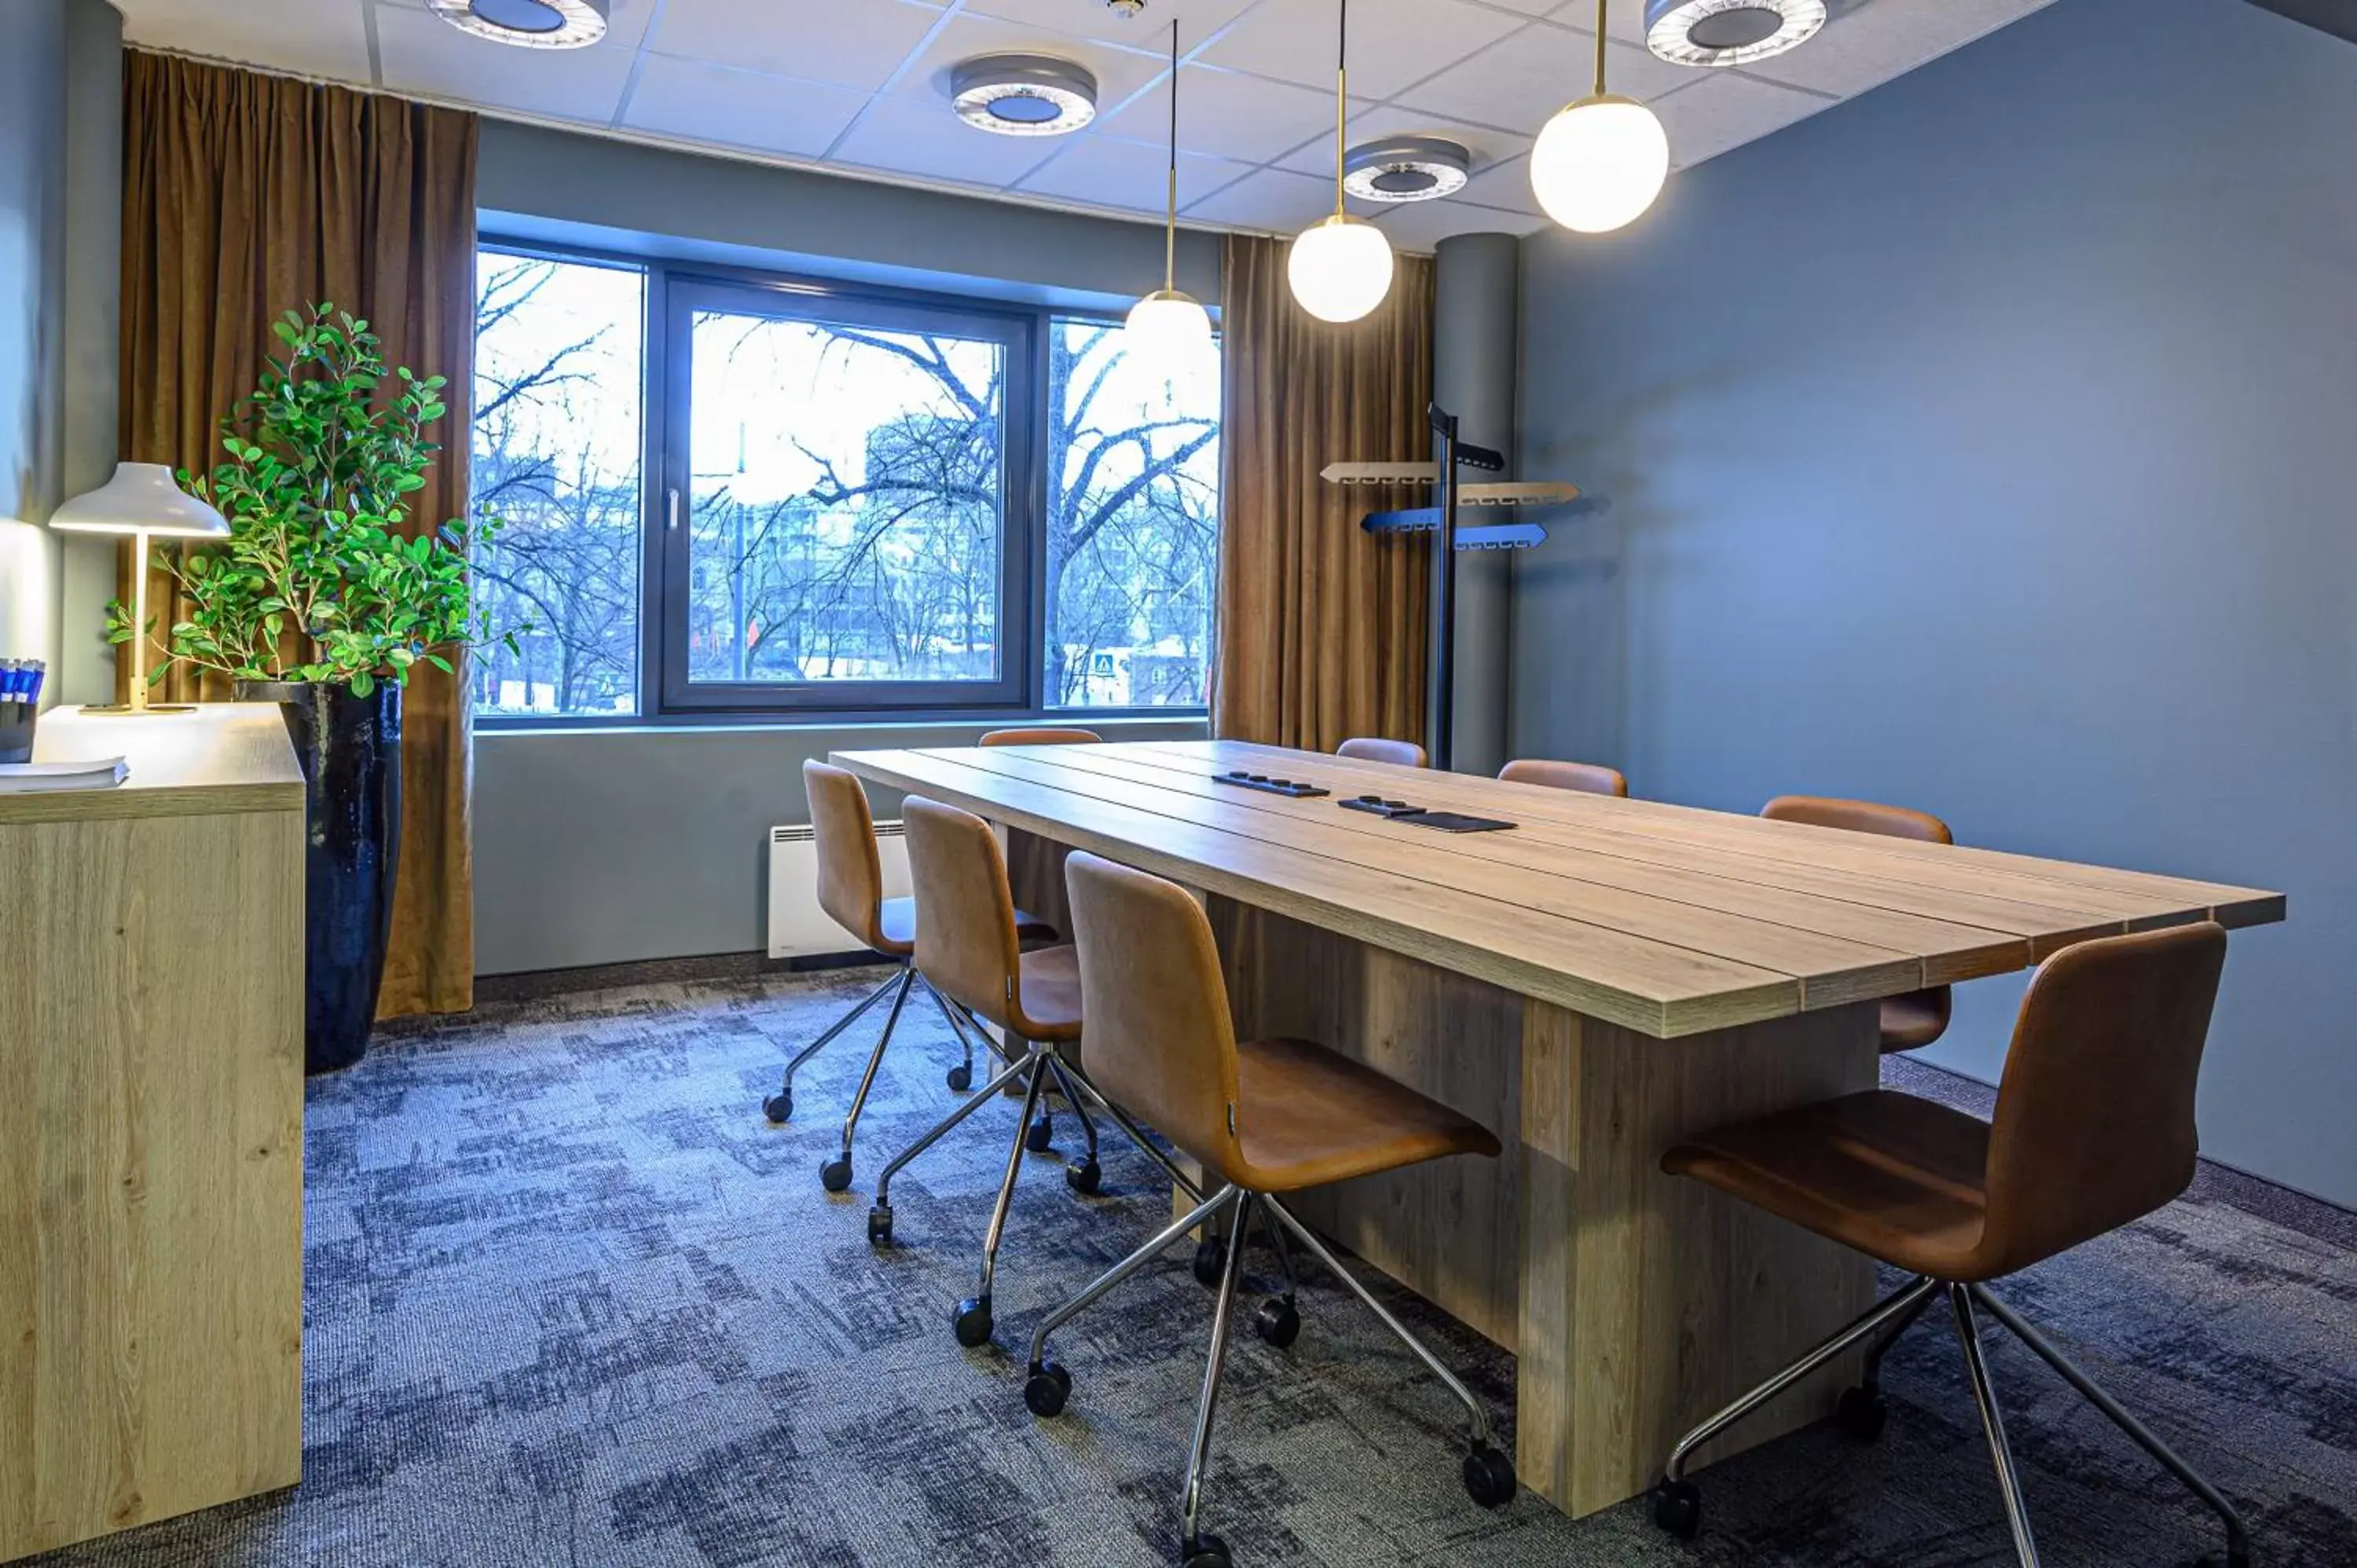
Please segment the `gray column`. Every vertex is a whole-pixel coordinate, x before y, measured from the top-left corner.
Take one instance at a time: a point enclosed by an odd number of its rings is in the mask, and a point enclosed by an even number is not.
[[[63,380],[60,411],[62,495],[75,496],[104,483],[117,461],[122,170],[123,17],[106,0],[65,0],[65,116]],[[78,536],[62,538],[59,699],[72,703],[113,701],[114,657],[103,636],[103,606],[115,596],[117,546],[107,537]]]
[[[1521,477],[1513,472],[1517,375],[1519,241],[1512,235],[1490,233],[1446,238],[1437,250],[1434,380],[1436,401],[1459,417],[1462,439],[1502,451],[1508,458],[1507,478]],[[1506,758],[1511,602],[1509,558],[1502,552],[1459,552],[1456,603],[1453,765],[1459,772],[1493,774]],[[1498,513],[1468,514],[1460,519],[1499,521]],[[1477,480],[1492,477],[1470,472],[1464,477]]]

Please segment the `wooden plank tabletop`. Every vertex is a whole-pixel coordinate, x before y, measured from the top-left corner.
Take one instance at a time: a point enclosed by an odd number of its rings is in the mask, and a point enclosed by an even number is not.
[[[2024,968],[2074,940],[2207,918],[2237,927],[2284,918],[2283,897],[2262,891],[1962,847],[1950,847],[1225,741],[837,753],[834,761],[873,781],[952,803],[992,819],[1662,1037],[1676,1036]],[[1339,807],[1362,792],[1514,821],[1512,832],[1450,835]],[[1238,768],[1320,785],[1331,797],[1298,800],[1214,782],[1215,775]]]

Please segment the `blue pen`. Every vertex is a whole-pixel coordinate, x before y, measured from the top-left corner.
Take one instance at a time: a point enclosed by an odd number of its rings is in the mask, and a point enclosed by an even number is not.
[[[0,660],[0,699],[12,702],[18,700],[22,673],[22,661],[11,660]]]
[[[46,663],[42,660],[34,660],[33,667],[31,687],[27,699],[30,703],[38,703],[46,679]]]

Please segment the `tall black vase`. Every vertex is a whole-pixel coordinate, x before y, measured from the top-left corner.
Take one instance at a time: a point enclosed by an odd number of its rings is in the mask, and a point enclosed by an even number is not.
[[[347,687],[297,682],[239,682],[235,692],[240,701],[277,701],[307,781],[307,1070],[315,1074],[350,1067],[365,1054],[378,1004],[393,915],[403,811],[401,765],[402,688],[381,682],[367,698],[356,696]]]

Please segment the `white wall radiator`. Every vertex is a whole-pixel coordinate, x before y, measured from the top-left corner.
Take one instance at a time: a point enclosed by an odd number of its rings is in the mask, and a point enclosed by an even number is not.
[[[819,908],[815,886],[816,849],[812,826],[774,826],[770,832],[768,906],[768,955],[773,959],[858,952],[859,943]],[[905,897],[910,889],[902,822],[895,820],[876,822],[885,897]]]

